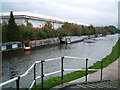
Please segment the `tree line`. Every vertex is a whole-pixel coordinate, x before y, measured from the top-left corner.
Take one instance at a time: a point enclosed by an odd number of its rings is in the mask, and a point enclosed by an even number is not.
[[[99,27],[95,27],[92,25],[88,26],[80,25],[72,23],[65,22],[61,27],[55,30],[56,29],[53,29],[52,23],[49,21],[47,21],[44,27],[40,30],[34,28],[31,23],[28,22],[27,25],[18,25],[15,23],[15,19],[13,13],[11,12],[9,21],[7,22],[9,23],[1,23],[0,26],[2,26],[2,42],[18,41],[23,42],[23,41],[36,40],[49,38],[56,37],[62,38],[62,36],[77,36],[84,35],[101,34],[105,35],[107,34],[111,34],[120,33],[120,32],[115,26],[109,25],[111,26]]]

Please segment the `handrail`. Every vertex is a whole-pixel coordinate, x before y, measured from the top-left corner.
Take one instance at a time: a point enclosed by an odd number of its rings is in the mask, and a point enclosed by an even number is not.
[[[29,90],[31,90],[35,82],[35,80],[33,80],[32,84],[30,86]]]
[[[79,70],[86,71],[86,69],[64,69],[64,71],[78,71]],[[101,69],[99,69],[87,69],[91,71],[97,71]]]
[[[17,77],[14,78],[9,80],[0,84],[0,88],[1,87],[5,85],[17,80],[19,78]]]
[[[30,72],[28,71],[32,70],[33,66],[34,68],[35,62],[25,73],[20,76],[21,77],[27,76],[26,75]]]
[[[48,59],[47,59],[43,61],[50,61],[58,59],[61,59],[61,57],[56,58]]]
[[[53,73],[44,74],[44,76],[47,76],[58,73],[62,70],[57,70],[59,71],[51,72]]]
[[[86,60],[86,58],[77,57],[69,56],[64,56],[65,58],[78,59]],[[89,60],[98,61],[102,61],[98,59],[93,59],[89,58]]]
[[[1,87],[14,81],[16,81],[16,86],[17,90],[19,90],[19,79],[25,76],[34,68],[34,79],[32,83],[33,84],[31,84],[29,89],[31,89],[34,85],[36,89],[36,80],[40,78],[42,79],[42,82],[41,80],[42,84],[42,88],[43,90],[43,79],[46,75],[47,76],[61,72],[61,81],[62,79],[61,84],[63,84],[63,72],[66,71],[75,71],[82,70],[86,71],[86,82],[87,80],[87,74],[88,76],[87,71],[89,70],[93,71],[98,70],[100,70],[100,69],[88,69],[87,65],[89,60],[100,61],[101,61],[101,80],[102,80],[102,73],[103,69],[102,71],[103,63],[103,61],[102,60],[86,58],[77,57],[69,56],[63,56],[65,57],[60,57],[48,59],[46,59],[42,61],[38,60],[40,61],[35,61],[35,63],[34,63],[29,67],[31,68],[27,68],[29,69],[23,74],[18,77],[16,77],[7,81],[4,82],[0,84],[0,88]],[[63,64],[64,62],[63,61],[65,58],[78,59],[86,60],[86,69],[65,69],[63,68]],[[61,70],[58,70],[50,73],[44,74],[43,73],[43,62],[46,62],[55,60],[59,59],[61,60]],[[36,65],[36,64],[40,63],[41,63],[41,74],[42,72],[41,76],[39,75],[40,76],[36,76],[36,67],[35,69]]]
[[[40,78],[41,78],[41,76],[37,76],[36,79],[36,80]]]
[[[53,58],[44,60],[45,62],[54,60],[62,58],[60,57],[56,57],[58,58]],[[36,64],[41,63],[41,61],[35,61]]]
[[[63,56],[66,58],[77,59],[87,59],[85,58],[77,57],[69,56]]]

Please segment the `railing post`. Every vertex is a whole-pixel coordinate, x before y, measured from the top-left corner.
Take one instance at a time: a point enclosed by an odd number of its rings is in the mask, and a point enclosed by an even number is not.
[[[44,75],[43,74],[43,64],[44,60],[42,61],[41,62],[41,87],[42,85],[41,89],[43,90],[44,89],[43,80]]]
[[[86,83],[87,81],[87,73],[88,75],[87,71],[88,73],[88,67],[87,69],[88,65],[87,67],[88,63],[88,58],[86,58]]]
[[[61,85],[63,85],[63,70],[64,72],[63,65],[63,61],[64,57],[61,57]]]
[[[103,68],[103,61],[101,61],[101,80],[102,80]]]
[[[18,76],[18,79],[16,81],[16,90],[20,90],[19,84],[20,82],[20,76]]]
[[[34,81],[35,79],[34,85],[34,89],[36,90],[36,64],[35,62],[34,69]]]

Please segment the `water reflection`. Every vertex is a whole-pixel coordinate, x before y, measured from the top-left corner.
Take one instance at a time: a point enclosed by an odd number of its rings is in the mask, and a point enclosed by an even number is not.
[[[62,50],[71,49],[70,45],[72,44],[60,44],[59,48],[60,46],[60,50]]]
[[[27,55],[31,54],[30,53],[30,51],[25,51],[24,53]]]

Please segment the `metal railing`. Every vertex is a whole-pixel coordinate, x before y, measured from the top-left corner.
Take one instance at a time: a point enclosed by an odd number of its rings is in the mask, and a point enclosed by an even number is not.
[[[43,81],[44,77],[54,74],[61,72],[61,83],[63,86],[63,80],[64,80],[63,76],[63,72],[66,71],[73,71],[82,70],[86,71],[85,81],[87,82],[88,78],[87,75],[88,77],[88,70],[92,70],[90,71],[94,70],[92,71],[100,70],[100,69],[88,69],[88,61],[91,60],[97,61],[101,61],[101,71],[101,75],[100,80],[102,80],[103,64],[103,61],[102,60],[86,58],[75,57],[67,56],[63,56],[65,57],[60,57],[49,59],[44,60],[40,61],[36,61],[26,72],[18,77],[16,77],[0,84],[0,88],[3,88],[1,87],[7,84],[12,83],[14,81],[16,81],[16,90],[20,90],[20,79],[25,76],[33,69],[34,69],[34,79],[32,83],[29,88],[30,90],[34,85],[34,89],[36,90],[36,80],[40,78],[41,78],[41,89],[43,90],[44,88],[44,82],[43,84],[44,80]],[[79,59],[86,60],[86,68],[84,69],[64,69],[63,64],[65,62],[63,62],[65,58],[72,59],[77,59],[81,60]],[[61,70],[55,71],[50,73],[44,74],[43,71],[44,71],[43,67],[43,63],[46,62],[56,60],[58,59],[61,59]],[[36,75],[36,64],[37,64],[40,63],[41,65],[41,75],[37,76]]]

